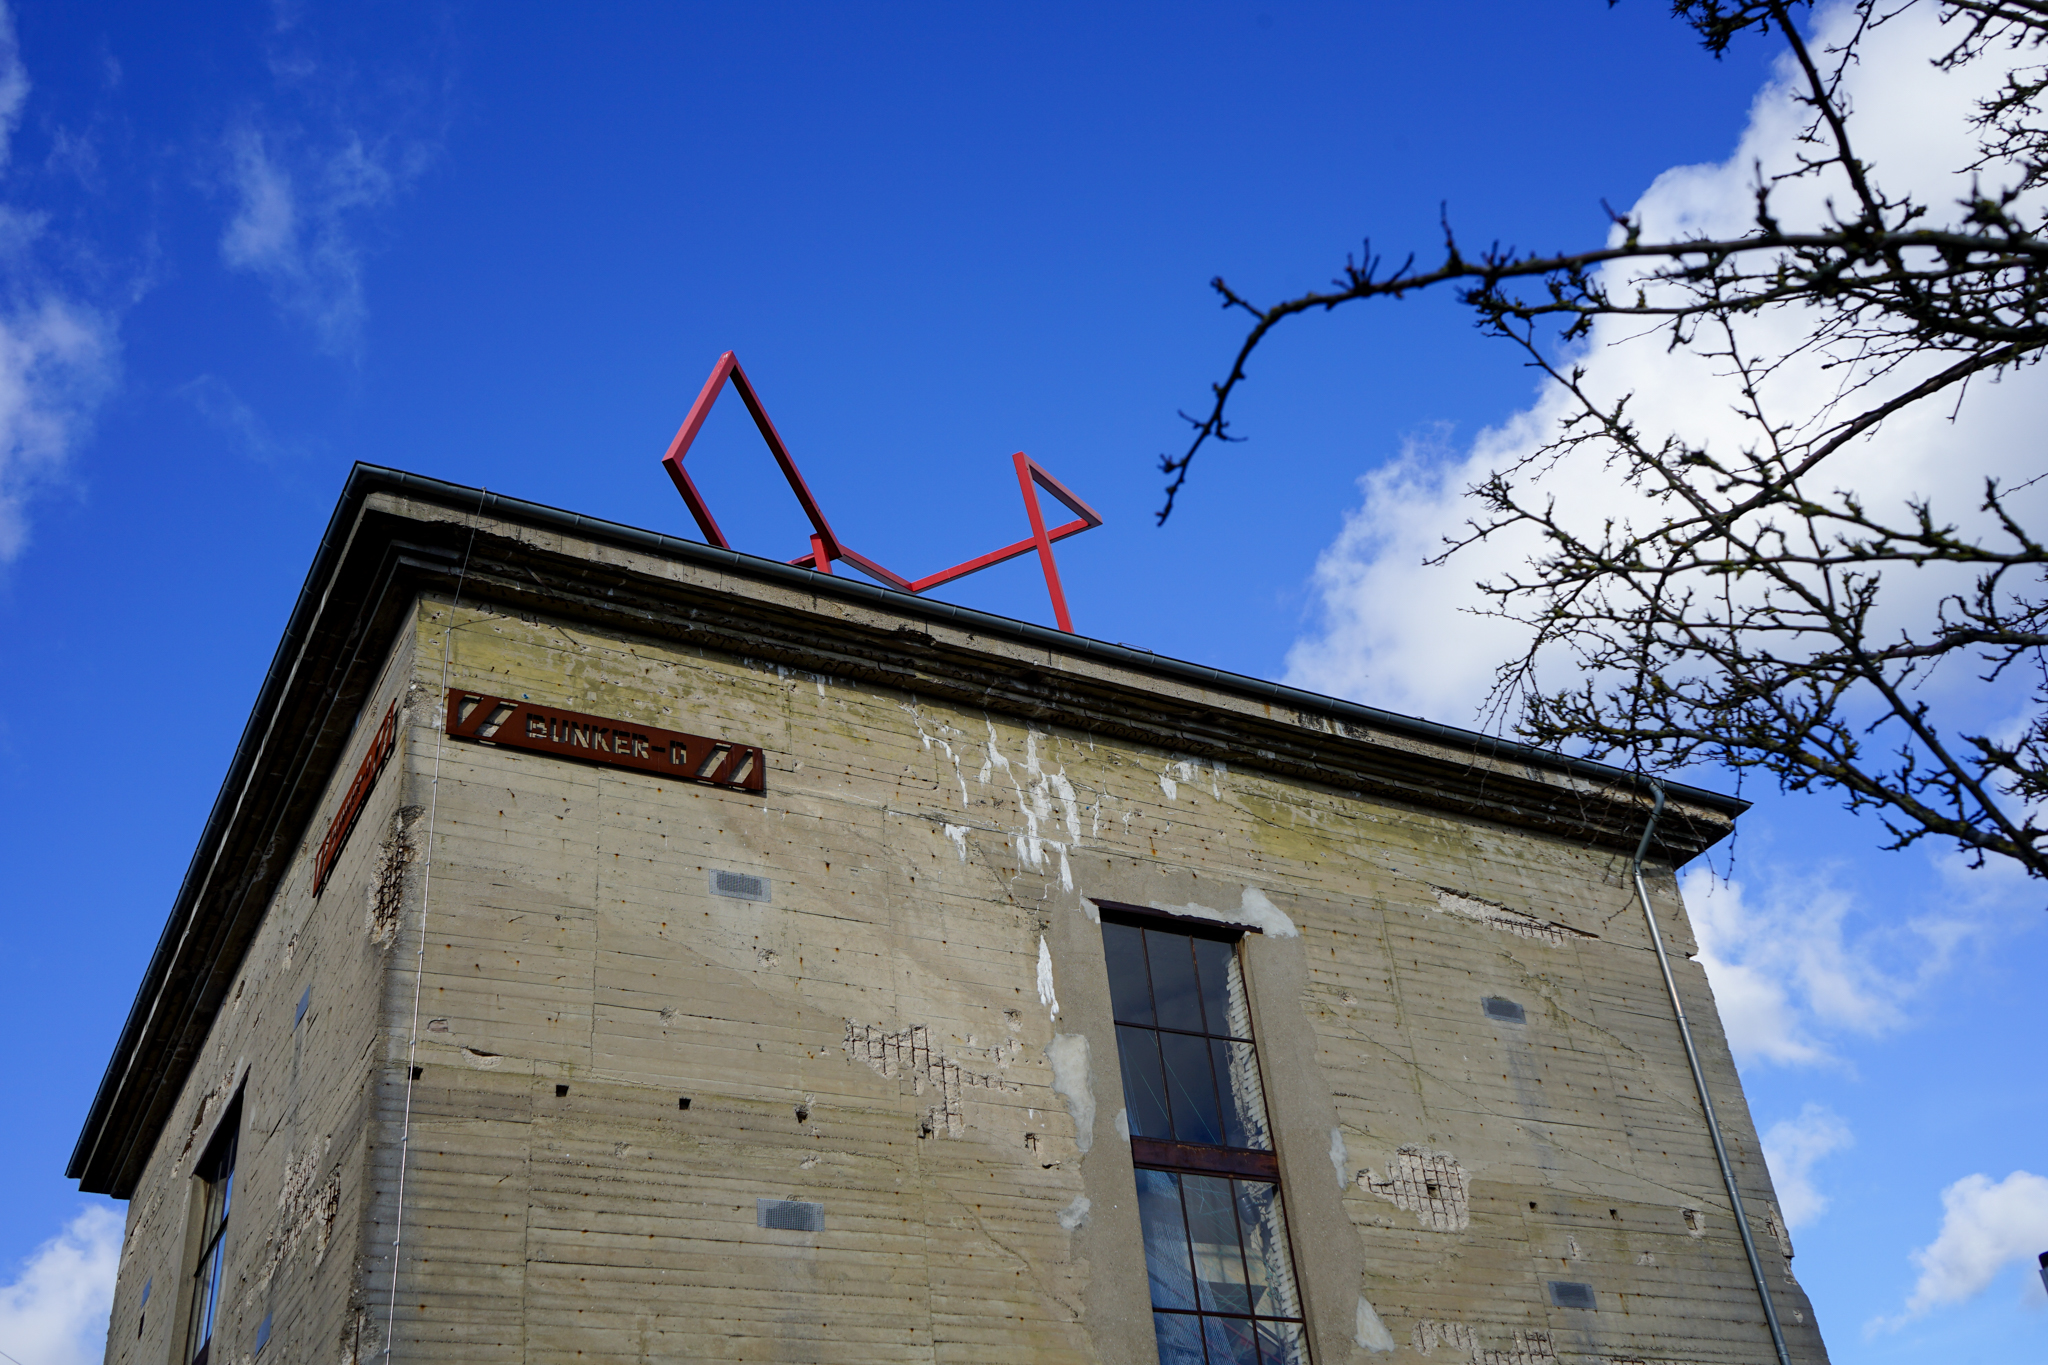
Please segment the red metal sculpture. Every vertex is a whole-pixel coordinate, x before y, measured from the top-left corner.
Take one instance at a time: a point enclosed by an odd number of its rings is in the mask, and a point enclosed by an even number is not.
[[[1059,629],[1072,633],[1073,629],[1052,548],[1054,542],[1103,524],[1103,518],[1022,451],[1012,457],[1032,534],[1028,538],[917,580],[906,579],[847,547],[834,532],[732,351],[721,355],[662,461],[708,543],[732,549],[684,466],[684,458],[728,380],[738,392],[809,521],[811,552],[788,563],[830,574],[832,561],[842,560],[888,587],[916,594],[1034,551],[1039,557]],[[1047,529],[1037,493],[1041,487],[1074,514],[1076,519]]]

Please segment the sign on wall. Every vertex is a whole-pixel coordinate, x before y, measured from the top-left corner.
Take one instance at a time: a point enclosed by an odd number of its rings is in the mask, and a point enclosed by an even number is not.
[[[316,857],[313,892],[316,897],[321,893],[377,779],[396,747],[396,704],[394,700],[370,745],[340,806],[333,817]]]
[[[452,689],[448,690],[446,732],[449,738],[534,751],[574,760],[624,768],[755,793],[765,791],[765,755],[758,747],[550,707]]]

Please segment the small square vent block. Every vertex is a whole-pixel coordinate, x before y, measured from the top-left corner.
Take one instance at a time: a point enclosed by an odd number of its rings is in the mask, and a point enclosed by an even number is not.
[[[1596,1308],[1595,1295],[1592,1286],[1586,1283],[1550,1281],[1548,1285],[1551,1300],[1554,1306],[1592,1310]]]
[[[1496,997],[1486,997],[1481,1001],[1485,1014],[1493,1019],[1520,1023],[1527,1021],[1524,1006],[1508,999]]]
[[[822,1203],[791,1200],[759,1198],[757,1202],[757,1227],[781,1231],[814,1232],[823,1230],[824,1209]]]
[[[711,870],[709,877],[711,894],[720,896],[758,902],[768,902],[770,898],[770,882],[766,878],[744,873],[722,870]]]

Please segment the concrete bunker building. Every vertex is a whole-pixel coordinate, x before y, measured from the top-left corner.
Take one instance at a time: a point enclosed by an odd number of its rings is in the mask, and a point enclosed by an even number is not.
[[[69,1174],[130,1204],[106,1358],[111,1364],[404,1361],[1187,1362],[1753,1365],[1775,1354],[1629,872],[1651,803],[1627,773],[1140,652],[390,470],[358,466],[347,482],[79,1140]],[[1650,841],[1647,880],[1792,1360],[1825,1361],[1672,873],[1728,832],[1742,802],[1676,787]]]

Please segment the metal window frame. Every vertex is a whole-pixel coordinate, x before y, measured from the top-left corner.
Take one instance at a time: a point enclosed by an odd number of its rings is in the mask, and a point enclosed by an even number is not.
[[[1173,1175],[1250,1181],[1271,1186],[1286,1223],[1286,1252],[1299,1294],[1293,1227],[1286,1186],[1280,1176],[1277,1151],[1227,1147],[1134,1136],[1129,1137],[1133,1168]],[[1249,991],[1249,973],[1243,961],[1242,945],[1247,934],[1263,932],[1258,927],[1204,919],[1145,906],[1091,898],[1102,923],[1231,944]],[[1153,1314],[1189,1318],[1199,1326],[1203,1319],[1216,1318],[1255,1324],[1261,1322],[1294,1324],[1305,1356],[1312,1356],[1306,1304],[1297,1302],[1300,1317],[1152,1307]],[[1170,1033],[1245,1044],[1251,1048],[1254,1067],[1259,1067],[1261,1095],[1265,1089],[1263,1062],[1256,1037],[1239,1037],[1228,1032],[1216,1034],[1117,1021],[1112,997],[1111,1015],[1114,1028],[1141,1028],[1153,1034]],[[1180,1198],[1183,1236],[1191,1257],[1195,1247],[1183,1193]],[[1232,1212],[1241,1259],[1248,1257],[1243,1226],[1233,1197]],[[1152,999],[1154,1021],[1159,1018],[1148,950],[1146,957],[1147,990]],[[1242,1267],[1249,1286],[1250,1276],[1248,1261]],[[1120,1065],[1122,1040],[1118,1035]]]
[[[198,1252],[190,1272],[191,1290],[187,1306],[183,1360],[190,1365],[208,1365],[226,1276],[227,1237],[233,1220],[232,1182],[239,1164],[239,1140],[244,1110],[244,1085],[238,1084],[193,1168],[202,1190],[196,1192],[200,1216]],[[228,1185],[218,1220],[209,1225],[214,1193],[224,1182]]]

